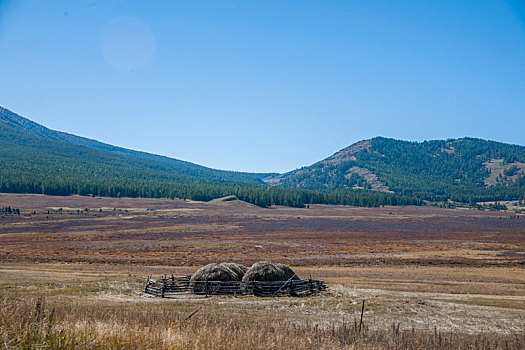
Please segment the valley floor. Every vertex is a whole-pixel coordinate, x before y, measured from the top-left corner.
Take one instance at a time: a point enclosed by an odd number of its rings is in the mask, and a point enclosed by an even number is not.
[[[308,209],[278,208],[262,209],[234,201],[212,204],[174,200],[126,199],[0,194],[0,206],[20,207],[21,215],[0,216],[0,342],[8,349],[40,344],[43,348],[86,348],[261,349],[444,348],[525,348],[525,216],[511,213],[412,207],[358,208],[335,206],[312,206]],[[326,293],[308,298],[202,297],[185,296],[178,299],[157,299],[141,295],[145,275],[187,275],[208,262],[235,261],[248,265],[260,259],[291,264],[300,277],[322,279],[331,286]],[[359,333],[358,326],[363,299],[365,303],[364,325]]]

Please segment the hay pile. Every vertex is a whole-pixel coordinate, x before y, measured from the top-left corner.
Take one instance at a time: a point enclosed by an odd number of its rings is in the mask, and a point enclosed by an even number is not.
[[[288,280],[299,280],[299,278],[291,268],[284,264],[276,263],[276,264],[264,261],[260,261],[252,265],[250,269],[240,264],[227,262],[218,264],[214,263],[206,265],[197,270],[190,278],[190,282],[194,293],[199,294],[234,294],[238,292],[256,295],[268,295],[273,292],[279,291],[283,286],[282,281],[286,286]],[[277,282],[269,285],[258,284],[257,282]],[[240,281],[246,282],[256,282],[251,283],[241,284]],[[230,282],[228,283],[218,283],[220,282]]]
[[[228,288],[225,286],[212,286],[212,290],[207,289],[206,281],[215,281],[230,282],[241,281],[247,269],[246,267],[240,264],[232,263],[219,263],[221,264],[212,263],[202,267],[195,272],[190,279],[190,282],[193,282],[193,291],[197,294],[218,293],[223,292]]]
[[[242,279],[242,281],[286,281],[290,279],[294,280],[298,280],[299,278],[291,268],[284,264],[279,263],[275,264],[265,261],[261,261],[253,264],[251,268],[247,270]]]
[[[211,263],[197,270],[191,277],[190,281],[241,281],[247,269],[246,267],[240,264],[232,263],[223,263],[217,264],[215,263]]]
[[[232,280],[237,281],[241,281],[248,269],[244,265],[230,262],[225,262],[218,265],[224,268],[228,269],[232,275],[235,279]]]

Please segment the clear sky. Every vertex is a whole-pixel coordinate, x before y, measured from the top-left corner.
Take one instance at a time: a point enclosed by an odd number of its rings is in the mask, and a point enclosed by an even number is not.
[[[469,136],[525,145],[525,0],[407,1],[285,1],[123,1],[0,1],[0,104],[45,126],[121,146],[169,156],[220,169],[282,172],[313,163],[359,140],[379,136],[410,140],[441,139]]]

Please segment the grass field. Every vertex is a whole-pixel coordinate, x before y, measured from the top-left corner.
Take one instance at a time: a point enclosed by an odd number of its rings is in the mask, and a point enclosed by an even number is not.
[[[385,348],[440,349],[520,349],[525,347],[525,216],[511,213],[417,207],[358,208],[335,206],[312,206],[308,209],[280,208],[262,209],[236,202],[210,204],[175,200],[103,198],[0,194],[0,205],[21,208],[21,215],[0,216],[0,345],[7,349],[24,348],[42,348],[263,349],[379,349]],[[145,275],[186,275],[208,262],[233,261],[248,265],[260,259],[290,264],[300,277],[326,280],[330,288],[326,293],[308,298],[202,297],[185,296],[178,299],[159,299],[141,296]],[[362,300],[366,300],[361,333],[358,325]]]

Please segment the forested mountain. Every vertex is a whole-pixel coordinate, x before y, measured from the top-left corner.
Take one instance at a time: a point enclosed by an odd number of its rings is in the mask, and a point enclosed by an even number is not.
[[[118,155],[122,155],[162,164],[168,170],[175,172],[180,175],[187,175],[197,177],[248,181],[261,183],[261,179],[272,174],[249,173],[217,170],[209,168],[192,163],[167,157],[123,148],[107,144],[91,139],[85,138],[59,131],[51,130],[45,127],[8,110],[0,105],[0,121],[2,128],[1,135],[6,137],[6,141],[17,143],[20,139],[23,133],[29,132],[30,137],[40,136],[40,139],[35,139],[35,145],[39,146],[43,140],[50,141],[57,141],[61,143],[77,146],[82,146],[99,150],[108,151]],[[9,129],[17,131],[17,134],[6,135],[5,132]]]
[[[48,129],[16,114],[0,106],[0,192],[29,193],[38,193],[54,195],[68,195],[72,194],[106,196],[186,198],[196,200],[209,200],[234,194],[240,199],[261,206],[279,205],[300,206],[310,203],[322,203],[373,206],[384,204],[421,204],[415,199],[391,194],[360,190],[312,191],[300,189],[288,189],[269,186],[262,182],[262,178],[272,177],[276,174],[256,174],[215,170],[187,162],[113,146],[96,141]]]
[[[450,200],[475,204],[480,201],[525,200],[525,147],[471,138],[417,142],[409,142],[379,137],[356,143],[315,164],[281,175],[224,171],[212,169],[192,163],[114,146],[62,132],[51,130],[18,115],[0,106],[0,192],[17,192],[61,195],[78,194],[84,195],[146,197],[174,197],[198,200],[209,200],[234,194],[240,199],[262,206],[277,205],[303,206],[310,203],[322,203],[373,206],[384,204],[421,204],[423,200],[434,201]]]
[[[362,188],[385,192],[389,192],[432,201],[450,200],[471,203],[480,201],[525,199],[525,147],[472,138],[413,142],[378,137],[356,143],[315,164],[281,175],[270,177],[264,180],[271,184],[291,188],[298,188],[314,190],[328,190],[346,188]]]

